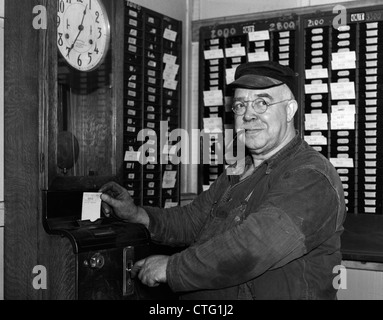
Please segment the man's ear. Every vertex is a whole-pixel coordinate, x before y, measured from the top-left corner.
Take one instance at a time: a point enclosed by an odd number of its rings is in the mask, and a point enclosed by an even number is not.
[[[287,122],[289,122],[293,121],[294,117],[295,114],[298,108],[298,104],[296,100],[290,100],[287,105],[286,107],[287,117]]]

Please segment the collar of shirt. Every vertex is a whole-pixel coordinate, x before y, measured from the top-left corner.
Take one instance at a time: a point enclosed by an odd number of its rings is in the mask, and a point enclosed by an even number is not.
[[[268,159],[265,160],[256,170],[257,170],[264,166],[267,166],[265,174],[270,174],[274,168],[278,166],[284,159],[288,157],[292,154],[296,152],[297,149],[302,142],[302,140],[298,131],[296,131],[296,135],[287,145],[274,155]],[[229,179],[233,184],[238,183],[240,179],[240,175],[230,175]],[[247,154],[245,161],[245,169],[253,164],[251,156]],[[238,164],[236,162],[235,166]]]

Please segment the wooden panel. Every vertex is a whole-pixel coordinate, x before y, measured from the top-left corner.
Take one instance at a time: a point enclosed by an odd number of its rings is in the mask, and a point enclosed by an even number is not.
[[[4,1],[0,0],[0,125],[3,129],[4,122],[4,21],[3,17],[4,11]],[[4,200],[4,139],[3,130],[1,130],[0,133],[0,202]]]
[[[4,158],[6,186],[4,197],[7,204],[5,238],[5,299],[35,299],[38,295],[31,285],[32,268],[37,264],[37,229],[36,222],[39,214],[38,161],[38,73],[38,47],[39,33],[32,28],[32,9],[42,1],[20,0],[7,1],[5,8],[5,14],[8,18],[5,22],[5,62],[5,118],[5,143],[8,147]]]
[[[76,259],[69,240],[56,236],[48,236],[42,226],[42,199],[41,190],[46,190],[50,183],[47,177],[55,177],[56,168],[49,164],[49,158],[56,159],[57,143],[48,143],[48,139],[57,136],[57,82],[56,1],[44,0],[14,0],[7,2],[5,10],[8,18],[6,24],[7,32],[5,40],[5,58],[7,62],[5,69],[5,140],[7,147],[5,155],[6,186],[5,200],[7,204],[5,234],[5,275],[4,294],[5,298],[14,300],[57,299],[76,299]],[[37,4],[47,7],[48,30],[36,30],[32,27],[33,9]],[[36,265],[45,266],[47,271],[47,290],[35,290],[32,285],[34,275],[32,271]],[[122,102],[122,73],[115,73],[112,89],[115,99],[112,104],[119,106]],[[111,153],[117,154],[117,163],[123,163],[122,137],[109,137]],[[116,39],[114,55],[118,60],[114,65],[115,70],[122,70],[123,60],[123,44]],[[114,111],[113,122],[103,125],[113,127],[109,131],[117,130],[119,133],[123,127],[116,119],[122,119],[122,111]],[[123,21],[123,1],[112,1],[113,13],[118,13],[119,22]],[[122,28],[113,27],[113,36],[122,38]],[[113,163],[113,172],[123,170]]]
[[[56,236],[49,236],[43,228],[42,219],[42,196],[40,191],[36,191],[36,196],[39,201],[37,217],[35,221],[38,235],[36,246],[38,264],[47,267],[47,290],[40,290],[38,294],[38,299],[75,299],[75,281],[76,277],[75,272],[75,257],[69,240]],[[48,126],[54,126],[53,122],[47,121],[48,116],[51,112],[55,117],[56,113],[54,106],[57,101],[57,55],[56,32],[56,14],[57,10],[55,1],[45,0],[42,4],[46,6],[48,19],[48,29],[45,31],[39,31],[39,68],[40,72],[39,77],[39,107],[38,111],[39,121],[39,132],[36,138],[39,142],[38,154],[52,152],[56,152],[47,149],[44,143],[47,138]],[[47,186],[45,178],[42,174],[43,168],[39,167],[40,174],[44,177],[39,179],[40,185],[40,190],[45,189]]]
[[[0,300],[3,300],[4,298],[4,259],[3,261],[4,253],[4,228],[2,227],[0,227]]]
[[[72,250],[68,240],[48,236],[43,229],[41,218],[41,197],[40,186],[44,186],[44,177],[39,184],[39,137],[44,140],[46,132],[44,126],[39,128],[39,119],[46,119],[44,114],[39,118],[39,111],[44,103],[48,105],[56,98],[52,95],[55,83],[53,79],[55,60],[51,53],[55,45],[56,1],[13,0],[6,3],[5,11],[7,16],[5,42],[5,58],[7,62],[5,66],[5,142],[7,146],[4,163],[6,175],[5,202],[7,204],[5,220],[5,262],[4,298],[13,300],[55,299],[74,298],[74,267]],[[32,26],[32,13],[34,5],[44,5],[48,10],[48,30],[35,30]],[[44,265],[47,270],[48,290],[35,290],[32,285],[34,275],[32,271],[36,265]]]
[[[38,260],[41,265],[47,266],[47,290],[40,290],[40,294],[39,299],[50,300],[72,300],[76,299],[76,257],[73,252],[72,247],[68,239],[57,236],[49,236],[42,230],[40,230]]]
[[[4,0],[0,0],[0,126],[4,129],[4,19],[2,19],[4,16]],[[2,202],[0,204],[0,300],[4,300],[4,227],[4,203]],[[0,201],[5,201],[4,200],[4,133],[2,130],[0,133]]]

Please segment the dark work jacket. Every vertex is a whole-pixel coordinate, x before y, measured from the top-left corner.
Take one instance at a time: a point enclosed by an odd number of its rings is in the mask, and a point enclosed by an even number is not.
[[[165,209],[145,207],[150,219],[149,230],[154,241],[163,244],[175,246],[189,246],[187,249],[170,257],[167,269],[167,281],[172,290],[181,293],[182,299],[336,299],[336,290],[333,285],[334,276],[333,268],[341,263],[340,241],[345,215],[344,193],[340,179],[335,169],[327,159],[311,147],[297,135],[292,141],[275,155],[261,164],[252,175],[240,181],[239,176],[223,174],[212,184],[208,190],[202,193],[188,206]],[[245,160],[250,163],[251,157]]]

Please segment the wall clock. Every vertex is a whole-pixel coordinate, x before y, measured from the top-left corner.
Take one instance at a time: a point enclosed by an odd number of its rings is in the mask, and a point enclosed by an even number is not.
[[[74,1],[60,0],[58,3],[57,28],[57,43],[59,51],[69,65],[79,71],[88,72],[97,69],[103,62],[108,52],[110,40],[110,25],[107,12],[101,0],[80,0]]]

